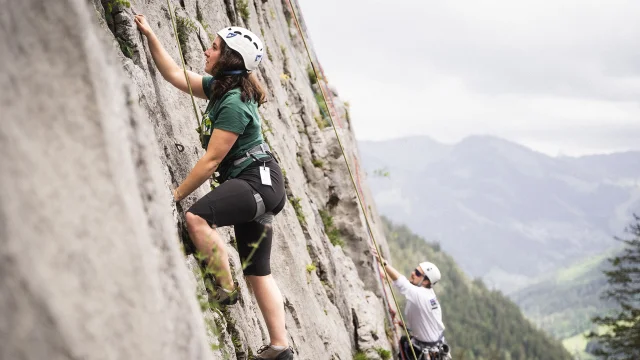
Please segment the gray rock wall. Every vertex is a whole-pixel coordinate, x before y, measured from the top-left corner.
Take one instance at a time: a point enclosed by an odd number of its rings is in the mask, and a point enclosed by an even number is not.
[[[67,0],[49,1],[27,0],[19,1],[0,0],[0,48],[2,121],[0,147],[5,157],[0,166],[0,275],[0,359],[158,359],[240,359],[249,357],[268,339],[265,324],[244,280],[229,228],[218,229],[228,241],[235,275],[241,286],[241,302],[225,309],[210,308],[197,260],[179,251],[184,240],[183,211],[209,190],[207,183],[178,205],[171,201],[170,189],[184,179],[201,154],[190,97],[165,82],[155,68],[144,39],[135,28],[133,13],[145,14],[167,51],[180,62],[166,1]],[[246,27],[262,36],[268,50],[258,75],[269,92],[268,103],[261,108],[265,135],[286,173],[288,204],[276,218],[272,269],[284,295],[290,341],[300,359],[351,359],[356,350],[366,352],[370,359],[379,359],[376,348],[389,349],[379,284],[372,270],[363,218],[332,128],[323,128],[317,120],[320,112],[307,71],[309,62],[285,1],[274,0],[249,2],[185,0],[171,2],[179,19],[187,68],[202,72],[204,52],[218,28],[232,24]],[[358,155],[344,107],[336,97],[336,107],[342,115],[338,131],[365,198],[371,199],[358,166]],[[332,218],[344,247],[332,246],[320,212]],[[386,248],[372,201],[367,201],[376,238]],[[207,103],[196,99],[201,111]]]

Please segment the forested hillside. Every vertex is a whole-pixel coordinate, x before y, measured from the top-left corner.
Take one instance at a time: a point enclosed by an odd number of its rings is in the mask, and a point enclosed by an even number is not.
[[[479,280],[470,280],[462,271],[452,257],[441,251],[438,243],[429,243],[413,233],[405,226],[395,225],[384,217],[384,226],[391,253],[392,264],[404,274],[408,274],[419,262],[427,260],[435,263],[442,271],[442,279],[435,289],[443,309],[443,318],[446,328],[445,335],[452,348],[454,360],[500,360],[571,359],[570,355],[558,341],[552,339],[527,321],[517,306],[500,292],[490,290]]]

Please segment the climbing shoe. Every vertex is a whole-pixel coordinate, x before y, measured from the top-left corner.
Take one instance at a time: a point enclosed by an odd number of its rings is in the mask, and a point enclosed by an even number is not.
[[[234,281],[234,289],[230,291],[225,289],[220,286],[215,285],[215,291],[212,295],[213,299],[217,304],[226,306],[230,305],[234,305],[238,301],[239,291],[238,283]]]
[[[263,345],[257,352],[256,360],[260,359],[267,360],[293,360],[293,349],[290,347],[279,346],[267,345]]]

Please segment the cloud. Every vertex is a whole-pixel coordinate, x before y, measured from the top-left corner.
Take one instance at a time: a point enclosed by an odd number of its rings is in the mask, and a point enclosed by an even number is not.
[[[630,0],[605,2],[569,0],[543,1],[375,1],[299,0],[316,50],[328,76],[344,97],[350,100],[357,137],[364,139],[386,138],[419,133],[429,135],[441,141],[454,141],[471,134],[493,134],[539,146],[538,150],[554,153],[605,152],[620,149],[613,144],[622,144],[626,148],[640,149],[640,138],[627,139],[638,134],[640,127],[640,46],[636,45],[640,32],[640,2]],[[562,141],[570,133],[575,135],[571,141]]]

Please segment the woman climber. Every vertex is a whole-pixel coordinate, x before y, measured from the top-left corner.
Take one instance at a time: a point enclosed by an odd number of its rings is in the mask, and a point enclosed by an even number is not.
[[[206,255],[208,263],[216,275],[215,299],[222,305],[236,304],[238,297],[238,284],[233,282],[225,244],[214,227],[234,225],[238,251],[244,266],[243,273],[251,286],[267,326],[271,342],[258,350],[257,359],[293,360],[293,351],[288,345],[283,298],[270,270],[270,254],[273,234],[272,225],[273,217],[281,211],[286,201],[283,177],[280,168],[263,140],[258,106],[265,102],[265,93],[254,74],[263,56],[263,44],[255,34],[246,29],[238,27],[227,27],[219,31],[210,48],[205,51],[205,76],[188,71],[188,83],[183,71],[166,52],[143,15],[135,15],[135,21],[140,31],[146,37],[152,57],[163,78],[180,90],[189,93],[189,83],[194,96],[209,100],[199,128],[201,142],[206,151],[185,179],[174,191],[174,199],[179,202],[199,187],[217,171],[220,185],[196,202],[185,214],[188,231],[192,241],[199,251]]]

